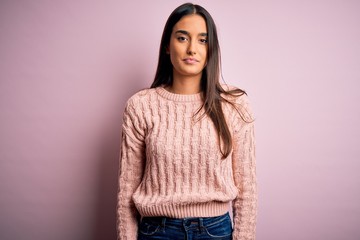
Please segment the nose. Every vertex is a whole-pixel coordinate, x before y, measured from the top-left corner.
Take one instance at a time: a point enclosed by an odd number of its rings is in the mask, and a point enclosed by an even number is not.
[[[187,54],[191,55],[195,55],[196,53],[196,41],[192,40],[190,41],[189,42],[188,48],[187,50]]]

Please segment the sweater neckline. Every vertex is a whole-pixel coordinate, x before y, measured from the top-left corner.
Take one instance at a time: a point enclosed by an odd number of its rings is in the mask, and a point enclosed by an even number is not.
[[[178,94],[170,92],[167,90],[162,86],[156,88],[156,92],[161,96],[166,99],[173,101],[180,102],[197,102],[202,101],[202,93],[190,94]]]

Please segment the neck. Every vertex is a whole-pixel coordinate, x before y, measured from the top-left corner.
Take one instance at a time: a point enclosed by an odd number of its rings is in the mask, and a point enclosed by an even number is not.
[[[179,77],[174,76],[172,85],[165,88],[169,91],[173,93],[180,94],[195,94],[201,92],[201,74],[200,76],[193,77],[195,76],[187,77],[182,76],[181,78]]]

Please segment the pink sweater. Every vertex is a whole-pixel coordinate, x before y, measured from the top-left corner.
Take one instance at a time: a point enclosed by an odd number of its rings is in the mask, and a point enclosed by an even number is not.
[[[255,240],[257,199],[254,133],[253,122],[253,116],[249,107],[247,95],[242,95],[235,100],[239,111],[247,121],[243,120],[235,109],[228,104],[223,103],[223,109],[228,125],[233,136],[233,150],[227,158],[222,160],[216,131],[211,120],[207,116],[198,121],[192,117],[202,104],[201,94],[185,95],[173,94],[161,87],[139,91],[128,100],[124,111],[119,176],[119,184],[117,214],[117,222],[118,240],[137,240],[137,224],[140,216],[164,216],[176,218],[195,217],[209,217],[222,215],[229,211],[229,203],[232,202],[234,227],[233,234],[233,240]]]

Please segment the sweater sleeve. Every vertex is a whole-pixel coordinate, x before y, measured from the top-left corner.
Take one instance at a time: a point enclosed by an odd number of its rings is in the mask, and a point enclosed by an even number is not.
[[[248,103],[247,96],[243,94],[238,101],[237,99],[239,114],[235,118],[234,124],[233,149],[232,157],[233,159],[233,165],[234,181],[238,189],[237,197],[233,201],[233,218],[234,222],[233,239],[236,240],[254,240],[256,233],[257,198],[256,168],[255,157],[254,121],[252,113]]]
[[[143,128],[141,118],[136,112],[137,108],[134,107],[132,103],[128,101],[123,115],[122,136],[119,169],[118,187],[117,218],[117,235],[118,240],[137,240],[137,231],[139,216],[132,198],[132,196],[141,181],[144,169],[145,161],[144,126]]]

